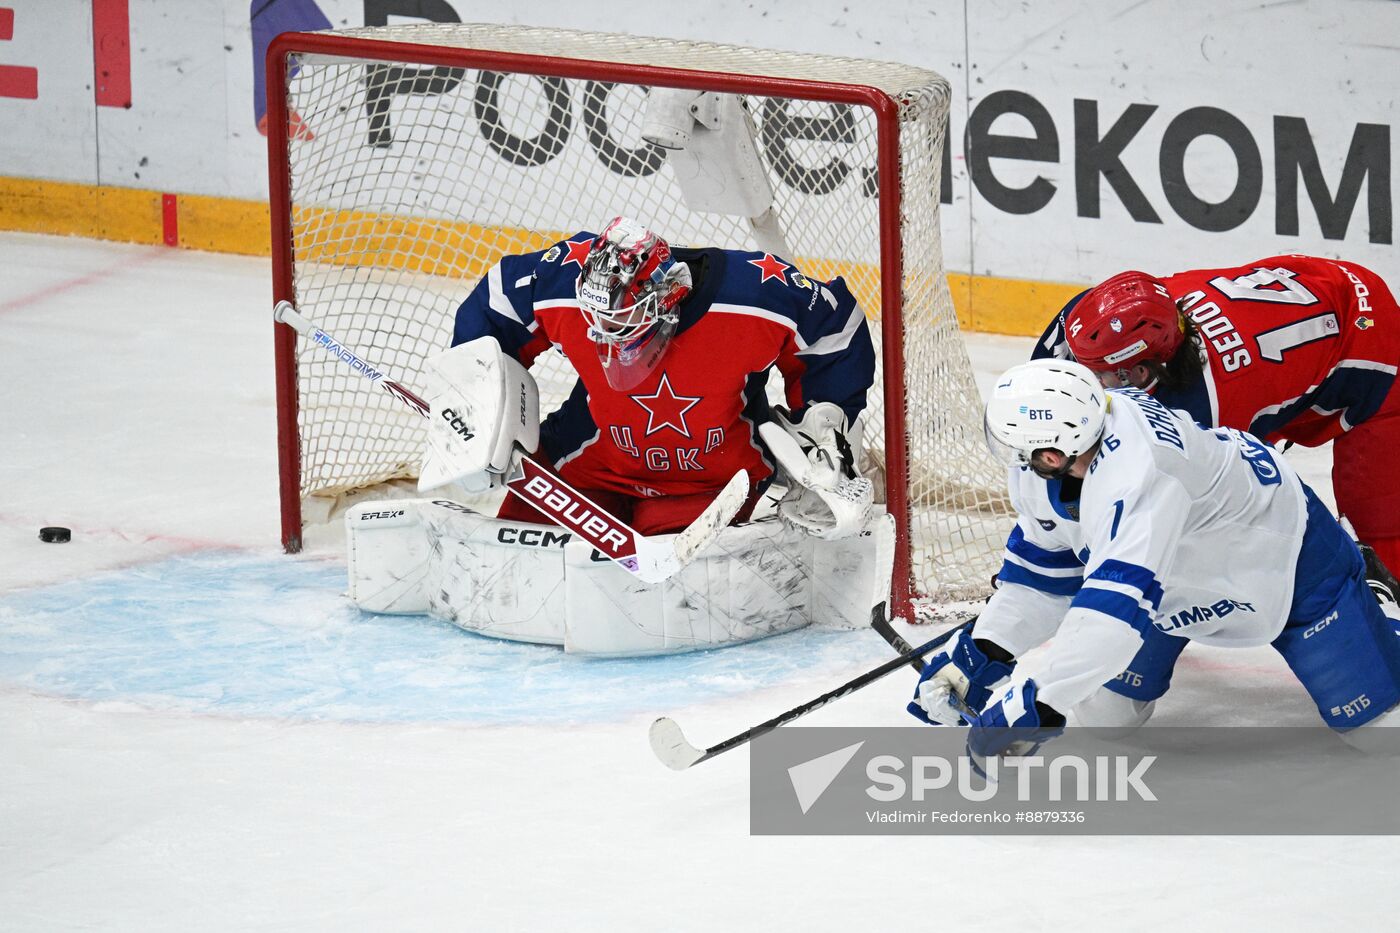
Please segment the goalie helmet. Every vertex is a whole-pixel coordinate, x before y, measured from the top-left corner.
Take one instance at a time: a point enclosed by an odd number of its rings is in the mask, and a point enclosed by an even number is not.
[[[1034,452],[1044,449],[1058,450],[1071,461],[1094,445],[1103,433],[1108,407],[1108,395],[1091,370],[1077,362],[1054,359],[1038,359],[1010,368],[998,379],[986,404],[984,426],[988,447],[997,459],[1009,466],[1029,466]]]
[[[1163,363],[1172,358],[1184,339],[1185,325],[1181,314],[1163,282],[1143,272],[1129,271],[1118,274],[1094,287],[1066,314],[1064,324],[1069,347],[1075,359],[1097,372],[1126,370],[1140,363],[1155,362]]]
[[[624,217],[615,217],[593,242],[575,286],[578,300],[611,386],[619,390],[633,388],[655,367],[679,321],[675,308],[692,289],[689,267],[675,260],[666,241],[640,223]]]

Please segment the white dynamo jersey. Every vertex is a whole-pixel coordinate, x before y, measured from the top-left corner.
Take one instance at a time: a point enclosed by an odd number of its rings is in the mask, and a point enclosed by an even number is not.
[[[1227,646],[1269,644],[1284,627],[1292,600],[1295,568],[1307,519],[1303,485],[1291,468],[1264,442],[1234,429],[1202,429],[1185,412],[1168,409],[1143,391],[1110,390],[1110,405],[1100,450],[1088,468],[1077,504],[1061,502],[1061,480],[1044,480],[1027,468],[1012,468],[1008,483],[1019,520],[1008,541],[998,589],[982,614],[976,633],[1019,655],[1056,634],[1046,651],[1018,666],[1013,683],[1035,678],[1043,701],[1063,712],[1124,671],[1141,643],[1141,633],[1151,626],[1169,634]]]

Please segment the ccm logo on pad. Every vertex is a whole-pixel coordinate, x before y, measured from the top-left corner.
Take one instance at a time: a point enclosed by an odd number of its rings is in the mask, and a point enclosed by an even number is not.
[[[500,543],[542,548],[561,547],[570,540],[571,536],[568,532],[557,532],[549,530],[528,528],[503,527],[498,531],[497,538]]]
[[[455,411],[454,409],[448,408],[443,410],[441,416],[464,441],[472,439],[474,434],[467,425]]]

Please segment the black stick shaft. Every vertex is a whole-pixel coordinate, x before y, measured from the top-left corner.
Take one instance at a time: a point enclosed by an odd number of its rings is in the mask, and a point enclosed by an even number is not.
[[[909,665],[918,672],[922,670],[923,662],[922,657],[914,654],[915,650],[913,646],[895,631],[890,623],[884,616],[884,603],[875,608],[872,615],[871,627],[895,649],[897,653],[907,656]]]
[[[704,755],[695,760],[695,764],[747,743],[758,737],[810,713],[834,701],[859,690],[912,662],[921,668],[920,659],[956,636],[958,632],[971,625],[972,619],[945,632],[928,642],[880,665],[806,703],[799,705],[743,732],[706,749]],[[900,637],[890,629],[895,638]]]

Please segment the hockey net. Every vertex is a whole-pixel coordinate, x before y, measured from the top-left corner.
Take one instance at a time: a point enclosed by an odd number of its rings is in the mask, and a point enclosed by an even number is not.
[[[984,595],[1005,530],[1004,476],[983,449],[978,395],[942,265],[939,201],[949,85],[933,72],[901,65],[682,41],[522,27],[423,24],[280,36],[269,54],[269,129],[275,294],[401,383],[419,384],[424,360],[449,345],[455,308],[502,255],[537,250],[579,230],[597,230],[615,214],[637,217],[677,245],[772,250],[815,279],[844,276],[870,320],[880,368],[864,417],[865,467],[899,526],[893,608],[907,618],[913,598],[945,603]],[[415,475],[425,434],[420,419],[279,326],[278,375],[284,546],[294,551],[302,544],[303,505]],[[719,205],[693,194],[710,171],[702,150],[688,158],[650,142],[662,94],[715,93],[695,106],[735,101],[763,178],[751,186],[765,204]],[[566,360],[550,351],[535,365],[543,413],[564,397],[574,381]]]

